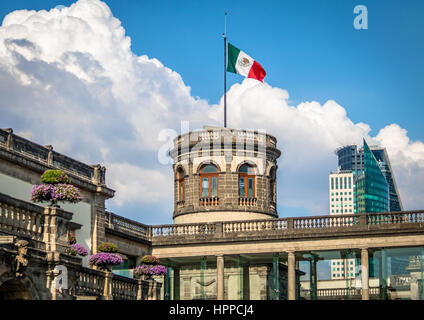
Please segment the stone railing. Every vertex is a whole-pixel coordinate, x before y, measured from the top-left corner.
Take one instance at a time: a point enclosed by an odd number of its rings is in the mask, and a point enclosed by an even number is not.
[[[181,201],[177,201],[176,204],[177,208],[183,208],[185,204],[185,201],[183,200],[179,200]]]
[[[224,237],[231,237],[233,233],[239,233],[238,236],[252,234],[253,236],[259,232],[268,231],[263,236],[276,234],[287,235],[292,237],[306,233],[311,236],[328,232],[346,232],[353,231],[386,230],[388,225],[395,226],[407,226],[411,227],[424,228],[424,211],[403,211],[405,212],[387,213],[377,213],[335,216],[328,215],[323,216],[271,219],[218,222],[187,224],[173,224],[167,225],[151,226],[151,233],[147,236],[151,239],[186,235],[207,234],[217,238]]]
[[[350,288],[331,288],[327,289],[318,289],[317,292],[317,298],[320,299],[339,299],[344,297],[347,298],[360,298],[362,295],[362,289]],[[380,291],[380,287],[370,287],[369,290],[369,295],[373,297],[379,296]]]
[[[253,220],[249,221],[227,222],[223,222],[222,227],[223,233],[246,232],[257,232],[268,231],[287,230],[287,221],[283,219],[270,219],[268,220]]]
[[[197,223],[193,224],[174,224],[155,226],[151,226],[151,235],[150,233],[151,238],[160,237],[181,236],[198,235],[211,234],[215,234],[217,230],[216,229],[217,225],[214,223]]]
[[[78,178],[86,182],[93,183],[99,185],[105,185],[105,168],[98,165],[88,165],[77,160],[76,160],[54,151],[52,146],[43,146],[28,140],[22,137],[13,134],[13,130],[9,128],[10,129],[0,129],[0,149],[13,154],[13,156],[19,155],[25,159],[30,159],[42,165],[44,170],[54,167],[58,168],[69,174]]]
[[[424,223],[424,211],[405,211],[403,212],[399,212],[381,213],[371,214],[367,216],[367,224],[372,225],[390,225],[407,224]]]
[[[81,271],[77,271],[76,276],[75,290],[77,296],[95,296],[99,297],[104,294],[105,284],[105,276],[104,272],[87,268],[81,267]]]
[[[79,271],[76,272],[75,291],[75,296],[89,296],[104,300],[159,300],[162,283],[151,280],[132,279],[114,274],[92,269],[81,267]]]
[[[219,198],[217,197],[203,197],[199,199],[200,205],[201,206],[218,206],[219,204]]]
[[[134,236],[139,237],[143,239],[147,239],[150,233],[149,226],[143,224],[123,217],[117,215],[110,212],[105,212],[106,216],[106,222],[108,228],[125,234],[130,234]]]
[[[136,300],[137,298],[138,289],[139,285],[139,281],[135,279],[131,279],[114,274],[112,280],[112,295],[114,300]]]
[[[32,246],[41,250],[46,250],[46,245],[43,241],[45,236],[44,229],[45,217],[44,212],[44,208],[27,202],[16,199],[0,193],[0,233],[16,236],[19,238],[24,238],[31,239],[33,242]]]
[[[239,205],[242,206],[249,206],[247,207],[257,206],[257,198],[241,197],[239,197]]]
[[[251,146],[253,151],[253,146],[257,145],[259,149],[264,149],[269,148],[276,149],[276,138],[264,132],[253,131],[249,130],[243,130],[219,128],[212,128],[199,131],[193,131],[179,136],[174,139],[174,147],[170,153],[174,157],[179,148],[181,153],[183,153],[195,146],[200,149],[199,142],[202,146],[202,150],[207,149],[206,145],[213,144],[215,147],[222,146],[227,149],[237,145],[247,145]]]

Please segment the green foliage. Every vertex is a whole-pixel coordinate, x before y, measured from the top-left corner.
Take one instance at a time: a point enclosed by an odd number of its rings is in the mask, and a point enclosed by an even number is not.
[[[160,262],[159,258],[156,257],[152,255],[146,255],[142,257],[140,261],[142,264],[153,265],[158,265]]]
[[[46,170],[41,177],[41,179],[42,183],[49,184],[69,184],[69,178],[65,173],[60,170]]]
[[[103,243],[98,246],[98,249],[100,252],[111,253],[117,252],[117,246],[113,243]]]

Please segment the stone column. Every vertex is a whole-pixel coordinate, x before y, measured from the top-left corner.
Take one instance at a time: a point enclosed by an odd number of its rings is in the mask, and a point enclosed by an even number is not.
[[[164,300],[171,300],[172,284],[171,286],[172,278],[171,274],[172,270],[172,267],[168,266],[166,275],[164,277]]]
[[[173,283],[174,281],[173,290],[173,299],[176,300],[180,300],[180,270],[178,267],[174,267],[173,269],[174,273],[174,278]]]
[[[310,292],[311,300],[317,300],[317,259],[316,255],[312,254],[311,256],[310,263]]]
[[[296,276],[295,259],[295,255],[293,251],[289,251],[291,252],[288,252],[288,300],[295,300],[296,298]]]
[[[105,271],[105,279],[104,288],[103,299],[106,300],[113,300],[112,291],[112,276],[113,278],[112,272],[107,271],[106,273]]]
[[[57,207],[53,207],[47,206],[44,210],[44,236],[43,240],[46,245],[46,252],[57,252],[66,253],[69,248],[68,234],[69,230],[69,223],[71,220],[73,214],[65,211]]]
[[[380,284],[381,292],[380,297],[381,295],[381,300],[387,300],[388,298],[387,285],[387,263],[388,265],[387,253],[385,249],[381,249],[381,257],[380,262],[381,260],[380,267]]]
[[[279,258],[278,254],[275,254],[273,257],[273,300],[279,300],[279,292],[280,294],[279,285]]]
[[[143,300],[143,280],[139,279],[138,278],[138,283],[137,298],[135,299],[139,300]]]
[[[362,300],[369,300],[369,264],[368,249],[366,248],[362,248],[361,251],[361,273],[362,279],[361,283],[362,287]]]
[[[217,258],[217,300],[224,300],[224,259],[223,255],[218,255]]]

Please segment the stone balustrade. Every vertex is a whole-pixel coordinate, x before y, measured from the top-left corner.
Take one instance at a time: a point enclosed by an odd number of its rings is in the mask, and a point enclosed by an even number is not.
[[[387,213],[379,213],[333,216],[329,215],[323,216],[271,219],[233,221],[202,223],[157,225],[149,226],[121,217],[115,215],[111,213],[107,213],[107,218],[109,222],[109,228],[131,234],[143,239],[153,241],[160,241],[169,237],[192,235],[208,235],[216,237],[230,237],[235,233],[239,233],[238,236],[242,235],[249,236],[256,236],[260,232],[264,237],[268,234],[290,235],[291,237],[315,231],[320,235],[325,232],[332,233],[336,231],[355,231],[368,230],[371,228],[384,229],[388,226],[396,227],[407,226],[423,227],[424,217],[424,211],[403,211],[405,212]]]
[[[200,206],[218,206],[219,204],[219,198],[217,197],[203,197],[199,199],[200,203]]]
[[[107,224],[107,227],[112,230],[120,232],[126,234],[131,234],[131,235],[145,239],[148,237],[149,231],[149,226],[143,224],[123,217],[117,215],[110,212],[105,212]]]
[[[302,236],[305,232],[312,236],[317,235],[322,236],[323,233],[346,232],[370,231],[370,229],[381,230],[385,230],[388,226],[395,227],[414,227],[423,228],[424,216],[424,211],[403,211],[405,212],[387,213],[377,213],[335,216],[328,215],[324,216],[271,219],[234,221],[187,224],[176,224],[153,226],[150,227],[151,232],[148,236],[151,241],[161,241],[168,237],[191,235],[202,235],[207,234],[216,238],[226,238],[237,232],[239,236],[244,235],[247,237],[256,236],[259,231],[263,237],[278,234],[282,236],[286,235],[291,237]]]
[[[317,289],[317,295],[318,299],[337,299],[344,298],[357,299],[361,299],[362,295],[362,289],[352,288],[327,288],[325,289]],[[380,292],[380,287],[369,287],[369,295],[374,297],[379,296]],[[305,291],[304,296],[306,292],[306,297],[307,299],[310,291]]]
[[[105,167],[98,165],[88,165],[84,163],[66,156],[55,151],[51,145],[43,146],[33,142],[14,134],[12,129],[0,129],[0,155],[6,159],[28,166],[38,171],[43,171],[54,168],[62,170],[69,175],[73,183],[77,184],[78,186],[82,185],[91,184],[105,186]],[[113,197],[113,190],[104,190]]]
[[[102,296],[104,291],[105,283],[105,276],[104,272],[87,268],[82,267],[76,274],[76,279],[75,288],[77,296]]]
[[[217,223],[197,223],[193,224],[174,224],[155,226],[151,226],[151,231],[150,238],[163,237],[177,236],[198,235],[211,234],[215,234],[217,230],[216,231]]]
[[[45,249],[45,246],[43,242],[44,232],[44,208],[27,202],[16,199],[0,193],[0,232],[6,234],[12,235],[23,238],[34,240],[35,246],[41,249]]]
[[[159,299],[160,291],[162,284],[155,281],[150,280],[132,279],[114,274],[92,269],[81,267],[76,274],[75,290],[76,296],[90,296],[99,299],[128,300],[155,300]],[[106,281],[106,276],[108,276],[111,281]]]
[[[135,279],[131,279],[121,276],[114,274],[112,280],[112,296],[114,300],[136,300],[138,292],[139,281]]]
[[[255,207],[257,206],[257,198],[241,197],[239,197],[239,204],[240,206]]]

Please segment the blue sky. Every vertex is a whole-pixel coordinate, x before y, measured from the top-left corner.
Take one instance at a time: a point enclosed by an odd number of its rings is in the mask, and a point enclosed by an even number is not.
[[[423,81],[424,69],[424,21],[422,17],[424,2],[417,0],[388,0],[358,1],[342,0],[260,1],[160,1],[106,0],[116,18],[120,19],[132,41],[132,51],[138,55],[145,54],[158,59],[167,66],[180,74],[186,84],[192,88],[192,95],[206,99],[211,103],[217,103],[222,94],[223,79],[223,12],[228,11],[228,37],[230,41],[256,59],[267,71],[266,82],[288,90],[293,103],[315,100],[323,103],[329,99],[333,99],[345,107],[354,122],[362,121],[370,124],[372,129],[376,130],[391,122],[407,128],[410,138],[424,140],[424,132],[421,128],[421,119],[424,114],[422,103],[424,99]],[[0,3],[0,17],[14,10],[21,9],[48,10],[58,5],[70,5],[75,1],[25,1],[15,0]],[[368,30],[357,30],[353,28],[354,8],[358,3],[368,7]],[[241,80],[239,75],[228,74],[228,87]]]
[[[398,136],[388,136],[380,141],[393,142],[392,153],[404,195],[408,193],[410,208],[417,208],[423,202],[418,194],[409,196],[409,190],[421,184],[422,175],[413,170],[424,167],[420,149],[424,136],[421,124],[424,112],[421,106],[424,99],[423,81],[424,71],[424,41],[423,1],[377,0],[364,1],[336,0],[269,1],[163,1],[105,0],[113,15],[119,20],[127,36],[131,38],[131,52],[137,56],[147,55],[160,61],[163,65],[179,74],[185,85],[191,88],[190,96],[203,101],[212,109],[219,103],[223,93],[223,43],[224,11],[228,10],[227,33],[229,41],[258,61],[268,73],[264,81],[272,87],[287,91],[289,105],[295,107],[302,103],[315,101],[322,105],[332,99],[346,111],[348,119],[356,125],[361,122],[371,127],[370,136],[375,138],[386,125],[395,124],[407,132],[407,149],[396,150]],[[337,159],[331,151],[336,145],[333,140],[321,148],[327,150],[328,158],[317,158],[315,167],[310,170],[323,172],[312,181],[307,175],[296,177],[302,185],[309,184],[310,189],[302,191],[306,198],[313,198],[312,194],[319,194],[313,202],[321,202],[320,209],[312,210],[313,204],[305,205],[290,202],[295,194],[286,195],[294,179],[295,174],[285,176],[283,172],[299,172],[300,168],[285,169],[284,165],[280,166],[280,211],[289,216],[315,214],[328,207],[326,179],[328,171],[337,168]],[[0,18],[15,10],[49,10],[58,5],[70,6],[76,0],[3,1],[0,5]],[[13,127],[41,144],[49,144],[48,133],[39,128],[28,128],[28,120],[11,113],[0,121],[1,127]],[[141,208],[150,212],[172,210],[170,205],[161,208],[154,202],[142,203],[129,201],[124,204],[110,204],[113,210],[148,223],[154,222],[152,215],[140,217],[133,213]],[[59,141],[55,150],[66,153],[79,159],[94,162],[111,160],[117,153],[111,155],[89,154],[69,143]],[[152,170],[158,169],[154,152],[143,153],[139,150],[124,156],[129,164]],[[357,30],[353,28],[354,7],[360,4],[368,8],[368,30]],[[300,150],[291,149],[290,141],[279,139],[284,158]],[[228,89],[244,80],[240,75],[227,74]],[[175,126],[194,113],[187,112],[173,114]],[[229,116],[238,117],[245,109],[238,109],[228,103]],[[143,73],[140,79],[157,79],[157,73]],[[304,148],[319,149],[321,145],[305,143]],[[71,96],[62,97],[71,104],[78,103]],[[37,56],[38,60],[50,63],[49,57]],[[278,129],[278,125],[267,128],[273,135]],[[58,137],[65,134],[62,128],[57,128]],[[135,161],[141,154],[143,158],[139,164]],[[84,48],[85,43],[78,43],[78,48]],[[402,179],[404,172],[412,175]],[[9,107],[0,104],[1,111]],[[407,154],[408,162],[400,156]],[[281,137],[288,133],[282,129]],[[244,123],[251,125],[248,117]],[[234,86],[234,92],[241,87]],[[172,198],[165,199],[172,204]],[[102,49],[96,48],[98,55]],[[420,144],[412,146],[414,141]],[[167,222],[165,218],[158,222]],[[242,125],[243,121],[234,124]]]

